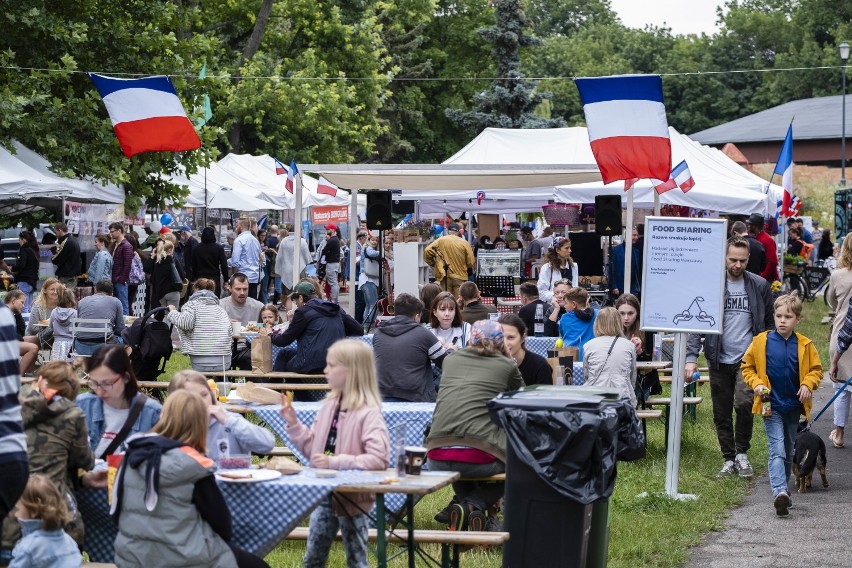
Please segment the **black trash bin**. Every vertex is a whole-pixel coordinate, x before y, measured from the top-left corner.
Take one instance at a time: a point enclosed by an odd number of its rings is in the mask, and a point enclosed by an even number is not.
[[[617,392],[585,387],[532,386],[515,392],[503,394],[488,402],[492,419],[507,432],[507,445],[505,512],[504,526],[511,536],[504,547],[503,567],[520,568],[605,566],[608,543],[608,524],[605,518],[594,518],[593,511],[602,517],[608,514],[608,501],[614,488],[617,460],[638,459],[644,455],[645,439],[634,410],[626,399],[619,399]]]

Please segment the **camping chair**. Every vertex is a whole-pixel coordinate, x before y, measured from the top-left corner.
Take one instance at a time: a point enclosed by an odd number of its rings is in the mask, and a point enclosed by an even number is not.
[[[69,357],[73,359],[77,357],[91,357],[87,354],[81,354],[76,352],[76,343],[79,334],[83,333],[87,334],[87,340],[91,340],[93,334],[103,334],[103,344],[106,344],[113,332],[113,327],[112,320],[108,319],[92,319],[72,318],[71,323],[72,345]],[[88,378],[88,374],[84,374],[84,379]]]

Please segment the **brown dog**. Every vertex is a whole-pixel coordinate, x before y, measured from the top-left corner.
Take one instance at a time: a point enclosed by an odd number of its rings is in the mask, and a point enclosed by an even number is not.
[[[794,460],[792,467],[793,473],[797,481],[798,493],[804,493],[807,488],[812,488],[812,476],[815,469],[819,471],[824,489],[828,488],[829,484],[826,474],[826,448],[822,439],[816,434],[808,430],[801,430],[797,436],[796,440]]]

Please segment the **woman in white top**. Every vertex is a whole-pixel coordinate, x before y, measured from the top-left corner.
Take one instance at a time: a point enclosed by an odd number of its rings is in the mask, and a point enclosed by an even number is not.
[[[636,350],[634,344],[624,336],[623,324],[619,313],[614,307],[607,307],[600,310],[594,324],[595,338],[585,343],[583,351],[584,386],[592,386],[617,389],[635,408],[637,402],[635,389],[636,377]]]
[[[572,287],[578,287],[578,267],[571,257],[571,240],[563,237],[554,237],[552,245],[545,254],[546,263],[541,267],[537,284],[540,299],[545,302],[550,302],[553,294],[553,289],[556,283],[562,280],[569,280]]]
[[[454,297],[448,292],[442,292],[435,297],[430,312],[430,321],[426,326],[442,343],[447,352],[453,352],[467,346],[470,338],[471,325],[466,322],[461,321],[460,311]]]

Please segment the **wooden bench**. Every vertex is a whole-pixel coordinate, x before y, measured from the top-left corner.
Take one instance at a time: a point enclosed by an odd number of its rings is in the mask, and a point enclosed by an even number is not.
[[[656,409],[637,409],[637,417],[644,421],[650,419],[657,419],[661,418],[663,413],[662,410]]]
[[[671,404],[671,397],[649,397],[644,402],[645,406],[665,406],[665,439],[667,444],[668,440],[670,412]],[[691,420],[695,423],[697,417],[695,411],[697,405],[703,401],[703,397],[693,396],[683,396],[683,403],[687,410]]]
[[[429,530],[418,529],[414,531],[414,541],[419,544],[439,544],[441,548],[441,568],[459,568],[459,546],[502,546],[509,538],[509,532]],[[387,534],[387,543],[407,544],[407,531],[400,531]],[[309,531],[308,527],[297,527],[287,536],[287,540],[307,540]],[[368,540],[375,543],[377,536],[377,529],[369,529]],[[340,540],[342,535],[338,532],[335,539]]]

